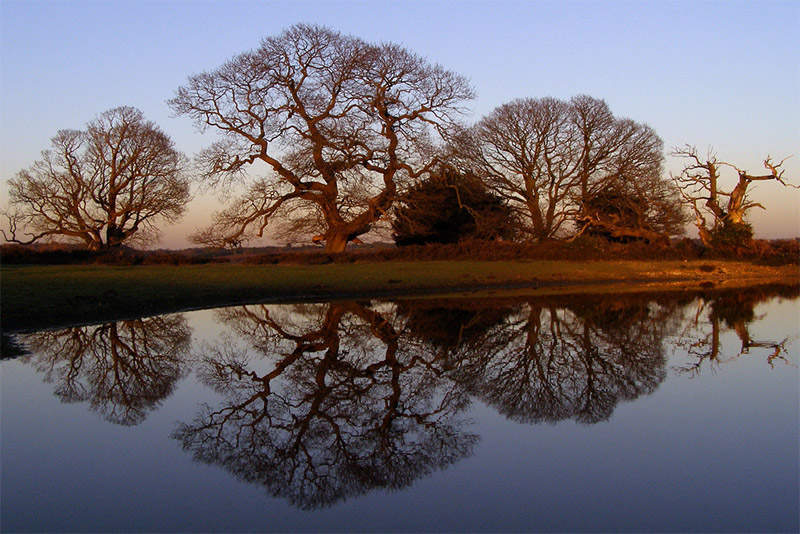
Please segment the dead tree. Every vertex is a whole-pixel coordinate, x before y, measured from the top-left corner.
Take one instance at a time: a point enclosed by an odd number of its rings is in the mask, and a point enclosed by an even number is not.
[[[705,157],[700,156],[694,146],[686,145],[683,148],[674,148],[670,155],[690,160],[680,174],[671,176],[681,192],[684,204],[690,207],[693,211],[700,237],[706,246],[711,246],[714,231],[728,225],[738,225],[745,224],[745,216],[749,210],[756,207],[766,209],[763,205],[750,199],[748,188],[754,181],[776,181],[786,187],[799,187],[788,182],[784,177],[784,171],[781,167],[788,157],[775,164],[769,156],[764,160],[764,166],[770,173],[762,175],[754,175],[730,163],[718,160],[715,154],[710,149]],[[732,168],[736,173],[738,178],[734,186],[726,191],[721,173],[722,167]]]

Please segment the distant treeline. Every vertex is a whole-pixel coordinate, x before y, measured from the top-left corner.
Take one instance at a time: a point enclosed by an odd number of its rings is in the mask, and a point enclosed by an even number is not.
[[[753,240],[748,246],[723,249],[707,249],[695,240],[683,239],[668,247],[644,242],[616,243],[592,236],[582,236],[571,242],[547,241],[529,244],[505,241],[472,240],[453,244],[433,244],[398,247],[384,243],[361,245],[340,253],[330,253],[318,248],[300,248],[270,247],[242,248],[235,252],[197,248],[178,250],[140,250],[124,247],[115,250],[93,251],[73,246],[52,244],[32,246],[0,245],[0,263],[8,265],[33,264],[45,265],[70,264],[147,265],[163,264],[184,265],[215,263],[278,264],[311,264],[398,261],[451,261],[462,260],[495,261],[571,260],[582,261],[615,260],[675,260],[710,259],[736,259],[776,265],[800,264],[800,239],[786,240]]]

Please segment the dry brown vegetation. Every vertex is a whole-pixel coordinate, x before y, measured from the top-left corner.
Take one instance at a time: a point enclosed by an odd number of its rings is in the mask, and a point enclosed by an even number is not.
[[[800,240],[754,240],[745,247],[722,249],[707,249],[688,239],[676,242],[670,247],[640,242],[623,244],[610,242],[601,238],[582,237],[570,242],[553,241],[528,244],[499,241],[467,241],[454,244],[435,244],[400,247],[386,246],[366,246],[342,253],[327,253],[319,249],[244,249],[236,253],[203,249],[189,249],[177,251],[143,251],[125,248],[104,252],[96,252],[60,245],[34,246],[0,245],[0,262],[7,264],[35,264],[42,265],[75,264],[137,265],[190,265],[210,263],[279,264],[314,265],[329,263],[380,262],[389,261],[451,261],[460,260],[493,261],[571,260],[578,261],[629,260],[686,260],[705,259],[742,260],[771,265],[800,264]]]

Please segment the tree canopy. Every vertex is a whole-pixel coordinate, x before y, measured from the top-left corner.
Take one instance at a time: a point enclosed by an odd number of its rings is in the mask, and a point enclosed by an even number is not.
[[[674,210],[677,204],[667,205],[672,196],[661,194],[672,185],[661,182],[663,143],[651,127],[627,119],[614,117],[605,101],[581,94],[566,102],[554,98],[518,99],[498,107],[461,136],[454,151],[475,174],[484,176],[490,188],[516,209],[530,239],[537,240],[568,236],[570,224],[580,221],[580,229],[597,224],[616,231],[624,224],[635,224],[634,228],[624,229],[629,235],[662,232],[667,236],[675,229],[674,225],[653,225],[653,219],[665,219],[658,209]],[[629,204],[630,197],[618,193],[636,188],[639,196],[658,191],[660,198],[634,202],[638,208],[648,205],[648,211],[635,218],[598,218],[592,208],[598,204],[598,195],[610,200],[607,194],[613,187],[617,192],[617,198]],[[647,188],[636,185],[647,183]]]
[[[155,223],[162,221],[174,222],[180,218],[190,197],[189,179],[184,171],[187,159],[174,146],[172,140],[155,123],[145,120],[141,111],[131,107],[119,107],[106,111],[88,123],[85,130],[61,130],[52,139],[52,149],[42,152],[42,159],[28,169],[20,171],[9,183],[10,212],[6,213],[11,235],[2,232],[7,241],[26,244],[45,239],[77,241],[94,250],[118,246],[125,242],[148,242],[156,239],[160,233]]]
[[[343,251],[347,243],[370,230],[373,224],[388,213],[401,181],[421,177],[436,161],[435,138],[445,135],[462,111],[459,105],[475,96],[466,79],[424,59],[395,44],[374,44],[318,26],[299,24],[277,36],[266,38],[256,50],[242,53],[213,71],[193,75],[170,102],[174,110],[221,134],[221,139],[199,154],[205,181],[220,185],[246,176],[246,169],[258,162],[267,165],[267,175],[251,180],[246,193],[216,215],[212,226],[195,234],[195,242],[231,246],[264,234],[266,226],[277,216],[301,218],[309,232],[320,230],[328,252]]]

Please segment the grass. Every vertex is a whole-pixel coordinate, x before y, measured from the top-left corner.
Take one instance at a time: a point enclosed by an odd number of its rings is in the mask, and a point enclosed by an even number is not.
[[[256,265],[230,264],[123,266],[93,265],[66,265],[32,266],[4,265],[0,268],[0,318],[3,331],[10,332],[107,321],[194,309],[262,301],[291,301],[449,293],[471,289],[536,288],[540,291],[555,287],[569,287],[571,291],[588,291],[587,284],[627,283],[660,284],[679,281],[685,285],[703,286],[772,279],[800,280],[797,265],[772,267],[743,262],[721,261],[606,261],[581,262],[565,261],[420,261],[311,265]]]

